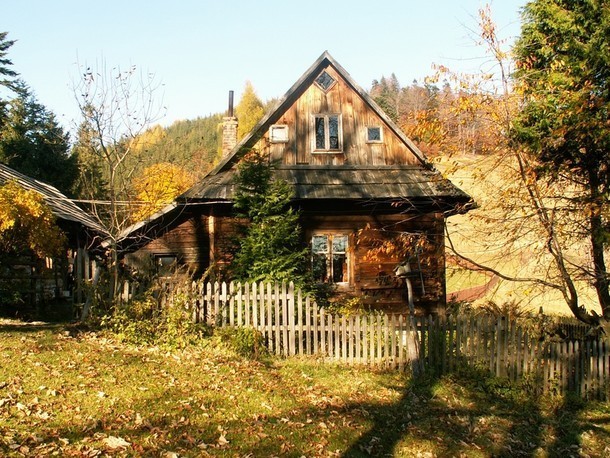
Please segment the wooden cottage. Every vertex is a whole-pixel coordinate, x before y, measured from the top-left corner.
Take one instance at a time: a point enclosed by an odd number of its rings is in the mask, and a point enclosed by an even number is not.
[[[24,293],[27,298],[27,306],[34,306],[52,299],[69,299],[78,302],[83,302],[82,280],[89,278],[92,274],[89,252],[99,246],[106,233],[96,220],[53,186],[25,175],[5,165],[0,163],[0,186],[12,181],[23,188],[40,194],[56,218],[56,223],[66,236],[65,256],[55,259],[47,259],[43,265],[27,256],[5,260],[13,267],[5,266],[0,273],[0,280],[28,285]]]
[[[294,205],[300,209],[305,244],[311,246],[313,271],[319,281],[333,284],[338,292],[359,297],[364,301],[392,311],[404,311],[410,303],[420,310],[432,312],[445,303],[445,276],[444,237],[445,217],[467,211],[472,203],[471,198],[443,177],[396,125],[334,59],[325,51],[246,137],[236,144],[237,120],[233,117],[231,107],[223,127],[223,158],[211,172],[172,204],[149,220],[134,226],[124,240],[124,247],[134,243],[130,261],[150,255],[160,267],[178,261],[200,274],[211,265],[222,266],[226,258],[226,246],[233,232],[232,202],[237,164],[247,151],[255,150],[267,154],[274,167],[274,177],[288,181],[295,189]]]

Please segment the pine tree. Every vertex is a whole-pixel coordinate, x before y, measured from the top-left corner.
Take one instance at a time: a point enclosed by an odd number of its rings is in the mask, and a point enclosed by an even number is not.
[[[22,81],[17,84],[20,94],[9,102],[5,120],[0,129],[0,162],[5,164],[26,175],[53,185],[66,194],[70,194],[72,187],[77,175],[76,159],[69,154],[69,137],[56,120],[55,115],[38,102],[36,98]]]
[[[610,224],[608,198],[610,191],[610,131],[609,127],[610,95],[610,3],[606,0],[576,2],[565,0],[534,0],[524,7],[522,33],[515,46],[518,86],[524,96],[522,109],[513,123],[512,137],[515,143],[526,149],[540,165],[532,177],[566,183],[564,189],[572,189],[575,194],[566,204],[575,217],[579,217],[578,232],[570,235],[588,239],[592,261],[591,266],[583,266],[581,270],[595,288],[606,324],[610,329],[610,280],[606,260],[610,237]],[[583,321],[594,324],[597,318],[588,314],[579,306],[577,292],[573,291],[570,299],[572,312]],[[555,233],[558,228],[553,226],[556,217],[550,214],[548,223]]]
[[[0,80],[0,85],[15,91],[18,89],[14,85],[14,79],[18,74],[9,67],[12,66],[12,61],[6,57],[8,49],[14,45],[15,40],[8,40],[7,38],[8,32],[0,32],[0,76],[5,77]]]
[[[299,212],[290,206],[294,191],[286,181],[273,179],[271,167],[266,157],[252,151],[239,165],[235,203],[235,208],[239,216],[248,220],[248,224],[244,226],[231,267],[234,278],[241,281],[294,281],[296,286],[308,288],[311,283],[309,269],[309,250],[303,247],[299,222]]]

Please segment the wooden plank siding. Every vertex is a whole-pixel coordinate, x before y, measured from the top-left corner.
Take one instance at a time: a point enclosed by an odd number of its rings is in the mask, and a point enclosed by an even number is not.
[[[342,215],[331,216],[307,215],[302,222],[306,239],[310,240],[314,232],[340,232],[349,234],[350,274],[351,287],[345,292],[351,292],[363,298],[364,302],[388,312],[407,312],[407,288],[404,280],[396,277],[393,272],[396,265],[404,261],[394,253],[372,252],[376,241],[392,241],[402,233],[420,234],[429,240],[424,252],[420,253],[421,277],[417,274],[418,268],[415,258],[411,260],[411,268],[414,272],[414,293],[416,307],[423,313],[439,313],[445,302],[443,219],[434,214],[418,215],[397,215],[358,216]]]
[[[272,161],[287,165],[352,165],[356,166],[369,165],[418,165],[419,161],[399,138],[389,129],[385,127],[385,123],[331,66],[324,69],[338,81],[326,94],[314,84],[308,87],[303,94],[285,112],[276,123],[289,125],[289,138],[287,143],[271,143],[267,131],[256,145],[255,149],[269,153]],[[312,153],[312,114],[329,113],[342,114],[343,153]],[[366,131],[368,126],[382,126],[384,143],[366,143]]]
[[[136,266],[146,262],[150,257],[168,255],[177,256],[179,263],[185,266],[192,272],[199,273],[210,264],[210,217],[203,215],[199,215],[190,218],[173,228],[152,239],[138,250],[132,253],[127,254],[125,258],[130,265]]]
[[[425,313],[439,313],[445,302],[443,219],[433,214],[411,216],[401,215],[320,215],[305,213],[300,221],[304,232],[304,245],[308,244],[314,233],[342,233],[348,235],[349,287],[343,287],[340,293],[362,297],[364,302],[376,308],[390,312],[404,312],[408,310],[407,290],[405,280],[397,278],[393,273],[395,266],[405,260],[392,253],[380,253],[370,256],[376,241],[391,240],[403,233],[421,234],[430,241],[425,252],[420,253],[421,269],[421,278],[418,273],[419,268],[415,259],[411,259],[411,268],[414,272],[413,287],[415,303],[418,309]],[[125,256],[132,266],[141,265],[156,256],[171,255],[176,256],[179,263],[197,275],[202,274],[210,265],[214,267],[214,278],[226,279],[230,255],[237,231],[238,220],[227,216],[219,217],[201,215],[192,217],[166,233],[154,239],[134,253]]]

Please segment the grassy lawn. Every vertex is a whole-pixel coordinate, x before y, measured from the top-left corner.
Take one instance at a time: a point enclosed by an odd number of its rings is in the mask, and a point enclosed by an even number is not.
[[[29,324],[0,320],[0,456],[165,456],[288,457],[339,456],[455,456],[476,457],[499,456],[606,456],[610,455],[610,404],[603,403],[587,404],[554,397],[532,398],[498,380],[489,379],[472,371],[436,379],[414,380],[403,374],[348,368],[309,359],[250,361],[209,340],[197,347],[172,352],[154,347],[137,347],[120,343],[102,334],[61,325]]]

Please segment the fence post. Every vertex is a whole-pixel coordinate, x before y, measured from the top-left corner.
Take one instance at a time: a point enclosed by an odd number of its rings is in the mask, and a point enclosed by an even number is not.
[[[234,283],[230,282],[228,286],[229,302],[229,321],[232,327],[236,324],[235,313],[235,298]],[[225,289],[226,287],[226,283],[222,283],[225,285]]]
[[[302,292],[299,287],[297,290],[297,295],[295,304],[297,308],[297,324],[296,328],[297,338],[296,340],[297,344],[297,352],[300,356],[304,354],[304,339],[303,332],[304,328],[303,315],[303,303]]]
[[[319,319],[320,328],[319,326],[320,339],[321,351],[323,358],[325,358],[327,354],[326,328],[326,322],[325,309],[322,307],[318,307]],[[313,322],[316,323],[318,322]]]
[[[296,340],[295,336],[296,332],[295,325],[296,316],[295,309],[295,300],[294,283],[290,281],[288,285],[287,298],[287,306],[288,312],[286,318],[286,326],[289,337],[288,338],[288,355],[292,356],[297,354],[296,345]]]

